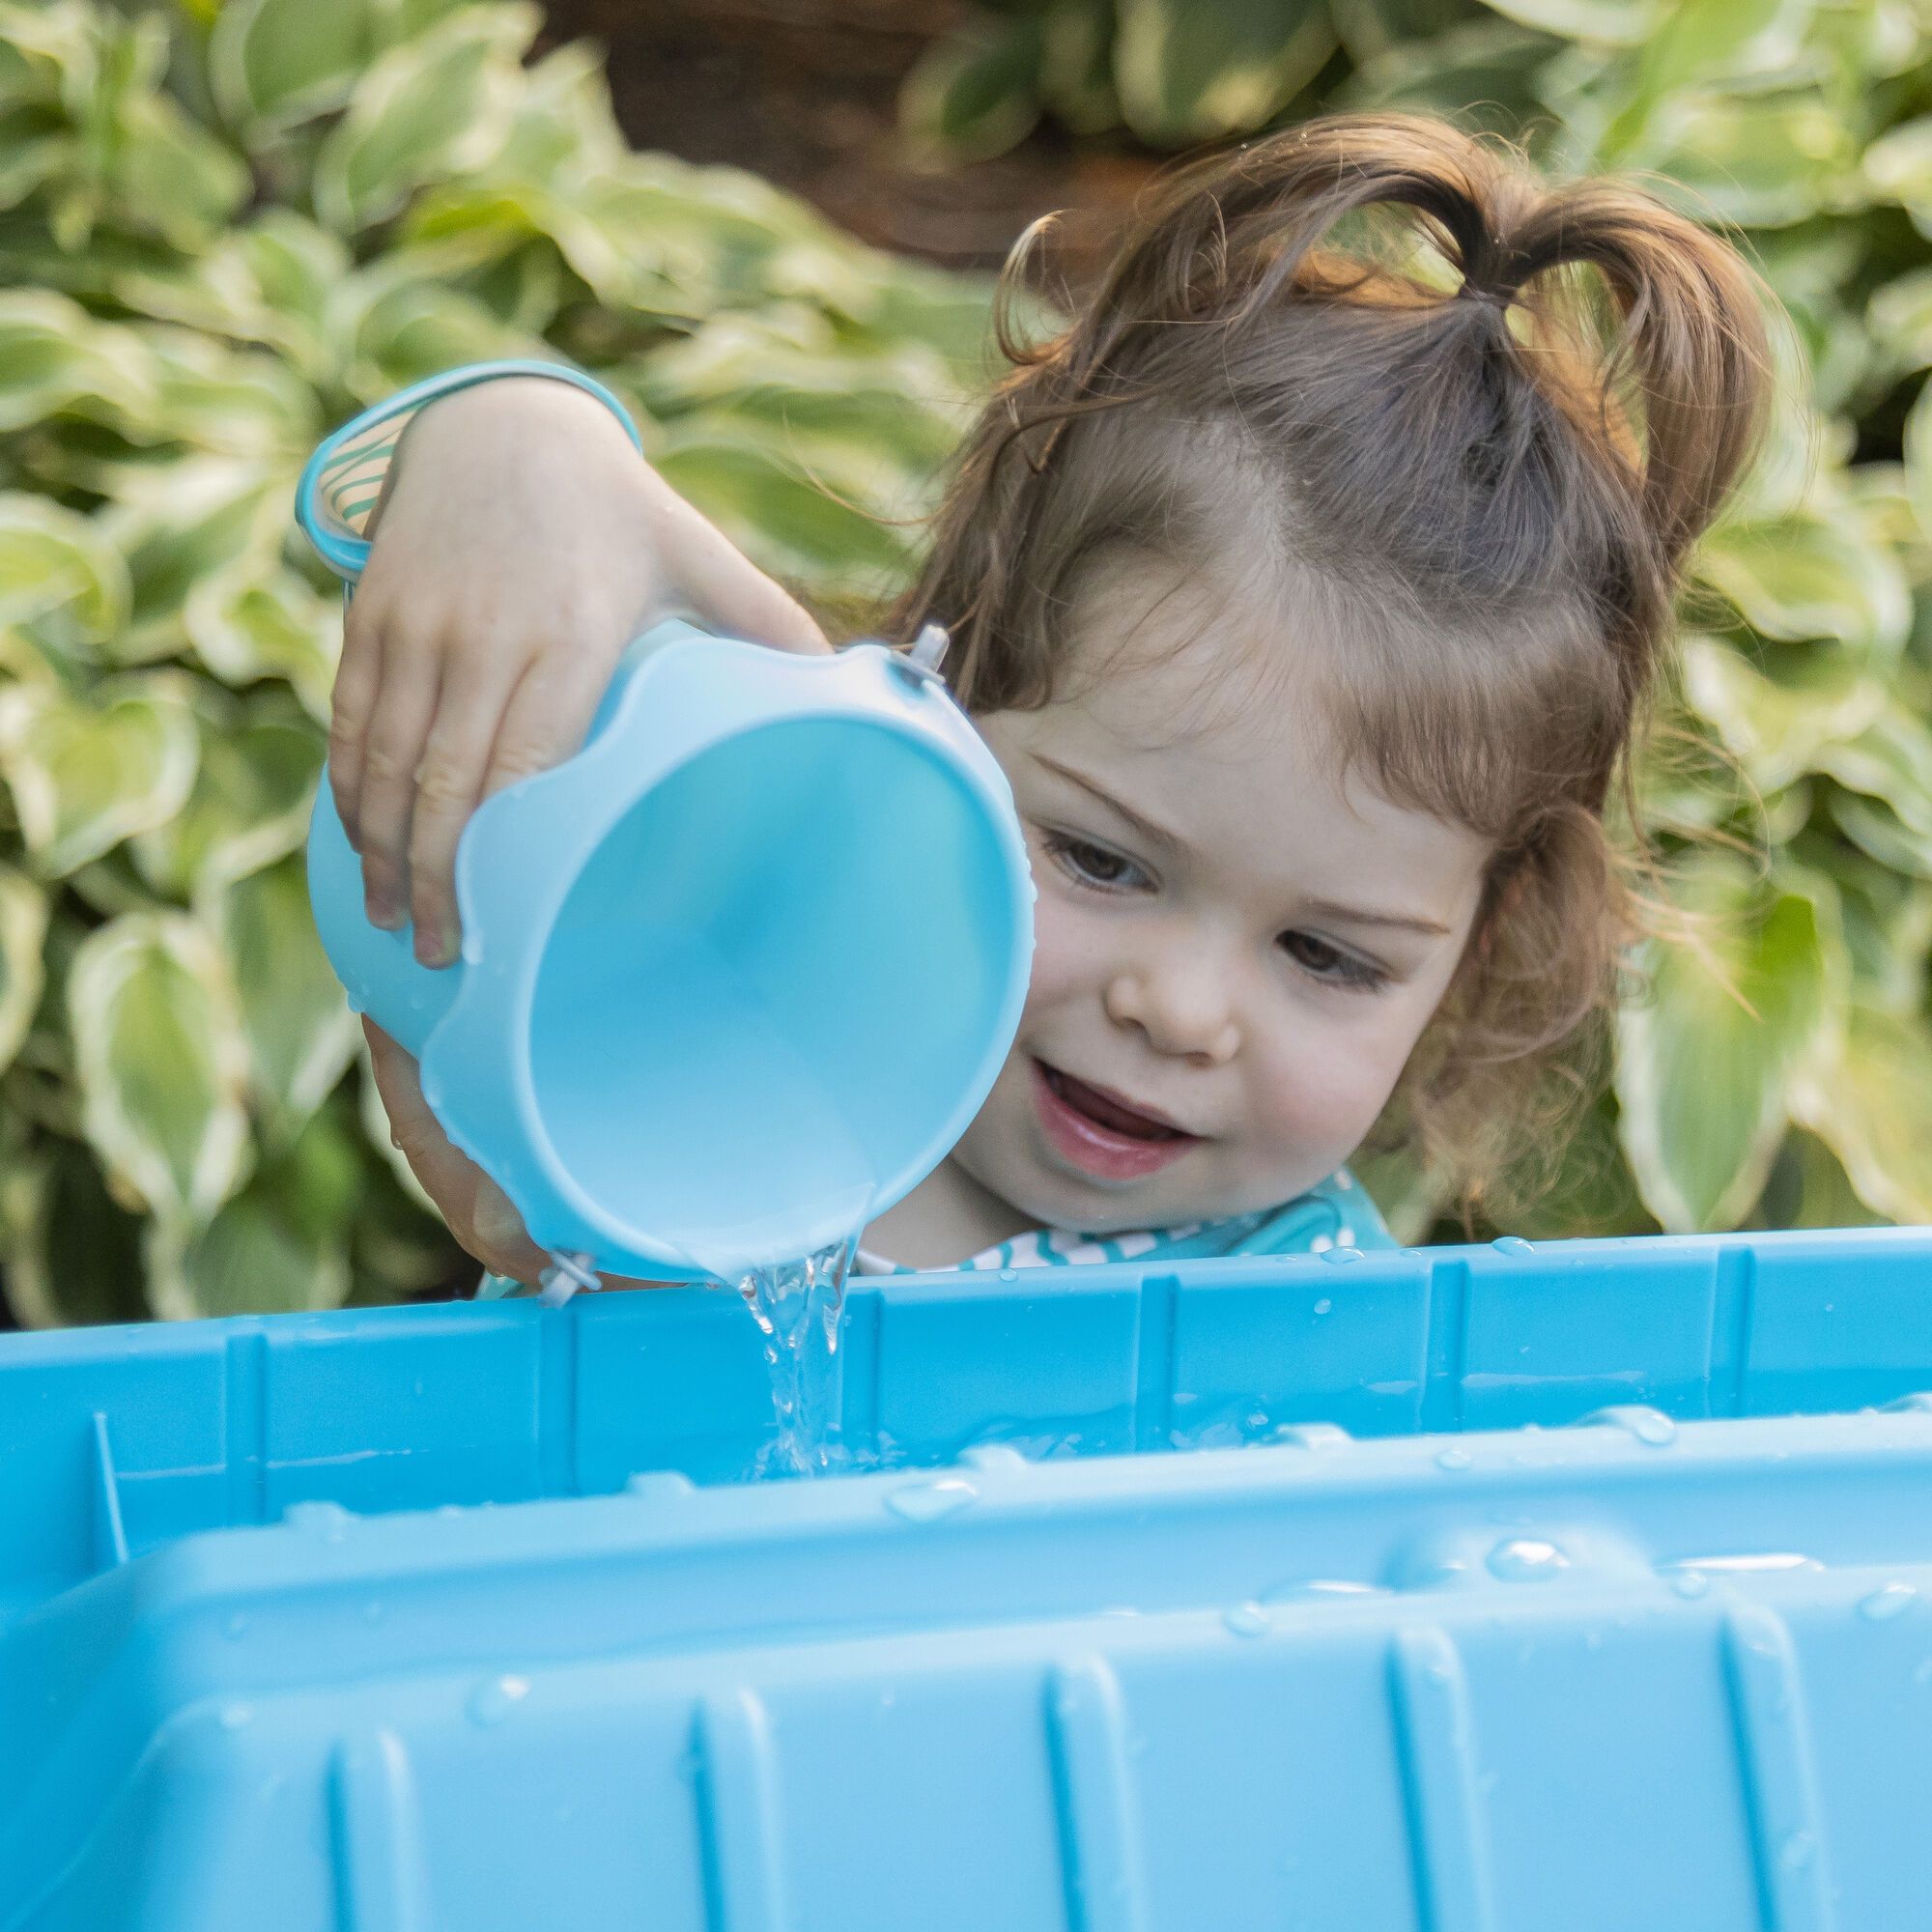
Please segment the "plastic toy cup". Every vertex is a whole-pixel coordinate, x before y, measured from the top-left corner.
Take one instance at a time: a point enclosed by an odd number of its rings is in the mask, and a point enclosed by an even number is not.
[[[484,802],[463,833],[455,865],[462,958],[440,971],[416,963],[409,931],[384,931],[366,920],[359,866],[323,781],[307,846],[310,893],[322,942],[352,1001],[420,1060],[424,1096],[453,1141],[502,1186],[536,1239],[572,1274],[726,1275],[824,1250],[909,1191],[949,1152],[989,1091],[1018,1025],[1032,952],[1032,881],[1006,778],[921,649],[907,656],[871,644],[812,658],[712,637],[675,620],[648,631],[628,651],[579,753]]]

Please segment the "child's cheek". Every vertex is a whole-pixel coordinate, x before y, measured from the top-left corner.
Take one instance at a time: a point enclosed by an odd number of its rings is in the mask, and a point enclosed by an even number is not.
[[[1309,1016],[1289,1035],[1271,1041],[1267,1055],[1252,1069],[1255,1117],[1267,1143],[1283,1153],[1296,1152],[1329,1169],[1353,1155],[1379,1116],[1399,1077],[1406,1056],[1402,1041],[1386,1039],[1377,1030],[1324,1023],[1320,1014]]]
[[[1099,922],[1082,908],[1068,903],[1057,880],[1041,878],[1035,909],[1035,942],[1026,1009],[1028,1019],[1048,1012],[1062,1002],[1085,992],[1092,995],[1104,978],[1104,962],[1099,950],[1104,940]],[[1039,863],[1036,861],[1036,876],[1039,877]]]

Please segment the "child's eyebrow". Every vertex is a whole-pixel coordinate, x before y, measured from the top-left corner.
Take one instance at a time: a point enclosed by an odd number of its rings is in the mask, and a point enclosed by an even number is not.
[[[1312,900],[1304,903],[1304,911],[1313,917],[1329,919],[1339,923],[1404,929],[1430,936],[1448,936],[1451,928],[1430,919],[1380,911],[1326,900]]]
[[[1151,842],[1173,851],[1184,849],[1184,841],[1127,806],[1093,780],[1040,753],[1034,753],[1035,762],[1087,792],[1130,825]]]

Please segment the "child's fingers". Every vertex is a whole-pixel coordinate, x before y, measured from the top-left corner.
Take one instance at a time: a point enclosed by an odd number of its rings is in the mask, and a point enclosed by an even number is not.
[[[345,615],[343,643],[332,690],[328,746],[328,771],[333,802],[351,845],[359,851],[360,838],[358,822],[365,739],[373,717],[381,668],[381,649],[373,616],[364,611],[358,599]]]
[[[512,783],[560,763],[580,747],[611,677],[611,664],[605,656],[585,650],[554,647],[531,659],[510,698],[497,730],[483,782],[482,795],[487,798]]]
[[[666,487],[654,506],[661,556],[675,560],[675,583],[705,625],[724,635],[807,654],[828,653],[831,647],[815,621],[782,587],[753,565],[696,508]]]
[[[487,655],[455,665],[445,679],[417,770],[407,856],[411,908],[418,960],[439,967],[454,959],[461,941],[460,918],[454,892],[454,860],[461,835],[481,797],[492,752],[516,682],[518,666]]]
[[[373,720],[363,741],[360,797],[355,809],[360,832],[367,915],[378,925],[394,928],[403,923],[409,906],[408,848],[416,780],[440,684],[442,651],[429,639],[388,636],[384,639],[382,675]]]

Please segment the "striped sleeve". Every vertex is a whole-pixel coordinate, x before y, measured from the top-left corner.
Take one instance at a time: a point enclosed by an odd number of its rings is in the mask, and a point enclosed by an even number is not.
[[[369,527],[408,423],[430,403],[460,388],[494,380],[536,376],[560,381],[593,395],[619,419],[635,447],[642,443],[629,412],[606,386],[568,364],[537,359],[518,359],[466,365],[424,380],[371,407],[326,440],[311,456],[297,490],[297,521],[327,563],[348,582],[355,581],[367,559]]]

